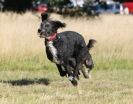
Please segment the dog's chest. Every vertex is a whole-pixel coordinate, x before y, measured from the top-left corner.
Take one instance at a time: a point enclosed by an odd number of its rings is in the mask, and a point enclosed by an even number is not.
[[[57,64],[61,63],[60,62],[58,59],[57,53],[58,55],[57,51],[58,52],[56,48],[53,44],[53,41],[49,41],[48,43],[47,41],[47,46],[52,56],[53,60],[52,61]]]

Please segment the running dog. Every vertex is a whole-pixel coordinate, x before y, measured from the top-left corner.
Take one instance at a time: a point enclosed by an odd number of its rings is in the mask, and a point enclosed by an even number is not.
[[[65,76],[69,77],[68,78],[75,87],[78,84],[77,79],[79,79],[79,75],[80,71],[81,70],[85,78],[89,78],[89,73],[90,71],[93,67],[94,66],[92,58],[90,52],[89,54],[89,50],[93,47],[95,42],[97,42],[93,39],[90,39],[88,44],[86,46],[86,44],[83,37],[79,33],[72,31],[66,31],[59,33],[56,31],[60,28],[62,28],[66,26],[66,24],[59,21],[52,20],[50,19],[48,14],[44,13],[42,13],[41,16],[42,21],[38,30],[39,36],[40,38],[44,38],[45,40],[46,51],[47,57],[49,60],[55,63],[59,71],[61,77]],[[88,69],[88,74],[83,67],[83,65],[87,67]]]

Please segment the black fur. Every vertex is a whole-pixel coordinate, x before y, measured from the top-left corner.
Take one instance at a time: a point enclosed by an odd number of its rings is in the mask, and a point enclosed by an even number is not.
[[[71,81],[73,85],[77,85],[77,82],[76,77],[78,80],[79,76],[79,71],[81,70],[85,78],[88,78],[88,73],[86,73],[83,69],[83,65],[84,65],[89,69],[88,72],[92,69],[94,65],[93,62],[92,58],[89,52],[89,49],[93,47],[93,45],[95,42],[95,40],[91,39],[87,46],[86,44],[83,37],[79,33],[72,31],[66,31],[64,32],[58,33],[55,39],[51,41],[53,42],[52,43],[57,52],[57,58],[58,62],[55,62],[59,71],[59,72],[61,76],[65,76],[67,75],[70,80]],[[56,21],[50,20],[47,14],[42,14],[42,22],[40,27],[38,30],[39,34],[40,32],[40,37],[45,38],[46,51],[48,59],[52,61],[54,60],[53,54],[52,53],[48,45],[49,45],[48,37],[50,37],[52,33],[56,33],[58,29],[66,26],[65,23],[59,22],[61,21]]]

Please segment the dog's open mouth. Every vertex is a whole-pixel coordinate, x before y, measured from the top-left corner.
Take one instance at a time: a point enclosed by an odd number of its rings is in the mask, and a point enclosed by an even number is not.
[[[41,33],[40,33],[37,35],[41,38],[46,38],[45,34]]]
[[[46,34],[39,34],[40,39],[41,38],[44,38],[50,41],[55,39],[57,35],[56,31],[55,33],[54,33],[49,36],[44,35]]]
[[[40,38],[47,38],[43,35],[39,35]]]
[[[50,38],[44,35],[40,35],[39,33],[39,37],[42,38],[48,39]]]

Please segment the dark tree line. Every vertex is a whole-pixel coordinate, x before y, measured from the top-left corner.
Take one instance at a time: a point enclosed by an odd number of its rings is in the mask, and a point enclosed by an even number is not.
[[[34,0],[0,0],[0,2],[3,6],[3,11],[12,11],[20,13],[18,12],[22,13],[20,12],[25,12],[25,11],[30,9],[32,6],[32,1]]]
[[[0,0],[0,10],[7,11],[13,11],[15,12],[22,13],[28,10],[32,10],[33,4],[32,5],[33,1],[36,2],[40,1],[41,2],[46,2],[48,6],[48,8],[50,11],[54,11],[55,8],[55,11],[60,12],[67,12],[65,13],[71,12],[70,5],[67,4],[70,4],[70,0]],[[74,11],[74,13],[77,12],[82,15],[82,12],[84,12],[84,9],[79,8],[75,8],[71,11]],[[133,1],[131,0],[114,0],[117,1],[122,2],[129,1]],[[97,0],[84,0],[88,2],[93,2]],[[69,8],[67,7],[68,5],[69,7]],[[73,14],[72,12],[71,14]]]

